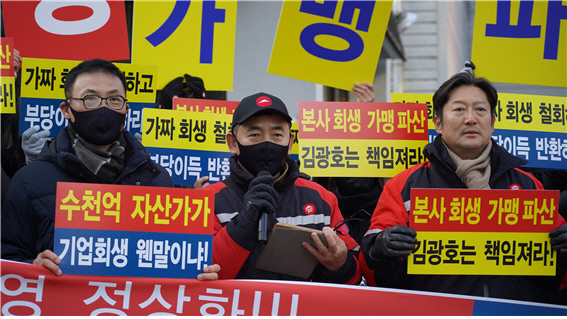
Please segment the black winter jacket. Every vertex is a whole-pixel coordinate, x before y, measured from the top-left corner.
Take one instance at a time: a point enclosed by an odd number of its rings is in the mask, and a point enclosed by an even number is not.
[[[70,144],[67,128],[63,128],[55,140],[45,144],[37,160],[24,167],[15,174],[8,190],[1,214],[1,255],[3,259],[22,261],[32,263],[39,253],[47,249],[53,250],[54,242],[54,230],[57,182],[100,183],[95,175],[91,173],[75,154]],[[173,187],[172,179],[164,168],[152,161],[148,152],[140,142],[128,131],[123,131],[123,135],[126,141],[124,164],[124,169],[112,184],[129,185]]]

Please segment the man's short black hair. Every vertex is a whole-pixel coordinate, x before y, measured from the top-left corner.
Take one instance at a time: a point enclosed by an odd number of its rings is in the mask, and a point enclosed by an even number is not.
[[[462,86],[474,86],[480,88],[485,93],[491,108],[491,114],[496,114],[496,106],[498,99],[498,95],[496,90],[492,84],[485,78],[476,78],[471,74],[467,72],[461,72],[452,76],[450,79],[443,83],[435,93],[433,97],[433,105],[435,114],[442,122],[443,118],[443,108],[450,98],[450,95],[452,91]]]
[[[126,78],[123,72],[111,62],[101,59],[93,59],[82,62],[76,66],[67,74],[64,86],[65,94],[67,99],[72,98],[72,93],[73,87],[77,77],[81,74],[86,73],[91,73],[102,72],[108,74],[117,76],[120,80],[122,82],[125,94],[126,94],[127,90]]]

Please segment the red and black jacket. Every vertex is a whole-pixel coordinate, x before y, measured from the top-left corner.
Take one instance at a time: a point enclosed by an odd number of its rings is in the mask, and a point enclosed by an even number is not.
[[[248,222],[238,215],[244,205],[242,198],[246,192],[253,177],[242,170],[233,155],[230,160],[231,170],[230,181],[218,182],[206,188],[215,190],[215,218],[213,248],[213,263],[218,263],[221,267],[218,278],[225,279],[266,279],[289,280],[305,280],[301,278],[268,271],[256,269],[255,264],[260,252],[264,246],[258,243],[258,225]],[[338,208],[338,203],[335,196],[318,184],[303,178],[299,178],[299,168],[295,161],[288,157],[286,161],[288,168],[285,179],[275,186],[279,196],[277,211],[269,216],[269,229],[271,230],[277,221],[289,224],[316,229],[321,229],[325,226],[334,227],[336,223],[344,219]],[[361,277],[361,271],[354,250],[358,250],[357,244],[349,235],[343,236],[339,235],[349,248],[349,254],[347,260],[341,269],[333,272],[328,270],[319,263],[308,280],[320,282],[352,284],[359,284]],[[306,209],[307,206],[315,209]]]
[[[363,274],[368,283],[374,286],[449,293],[533,301],[535,297],[534,284],[552,291],[558,289],[567,269],[567,260],[558,260],[556,277],[451,275],[407,275],[407,258],[391,258],[383,261],[372,258],[369,253],[377,235],[386,228],[397,225],[409,225],[410,194],[412,188],[467,188],[456,174],[455,168],[439,135],[433,143],[428,144],[424,149],[425,155],[429,161],[416,165],[390,179],[386,184],[371,220],[371,225],[362,242],[362,253],[360,259]],[[491,175],[488,183],[491,189],[530,189],[543,189],[542,185],[535,177],[517,168],[528,162],[509,153],[492,140],[491,161]],[[560,216],[560,222],[557,227],[566,223]]]

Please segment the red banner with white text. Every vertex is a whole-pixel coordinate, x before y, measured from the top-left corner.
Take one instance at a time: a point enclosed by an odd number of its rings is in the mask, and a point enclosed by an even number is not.
[[[176,279],[64,275],[57,277],[44,267],[2,260],[1,265],[1,303],[2,315],[44,315],[48,316],[77,315],[181,315],[185,316],[206,315],[277,315],[288,316],[292,315],[307,316],[399,315],[414,316],[452,315],[457,316],[508,314],[513,315],[536,313],[540,315],[567,315],[567,307],[455,295],[355,286],[283,281],[228,280],[200,281],[194,279]]]

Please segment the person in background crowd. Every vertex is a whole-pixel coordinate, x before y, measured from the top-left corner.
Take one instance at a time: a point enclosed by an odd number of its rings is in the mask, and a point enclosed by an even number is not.
[[[313,180],[332,192],[337,197],[339,207],[349,231],[349,235],[356,240],[359,245],[362,243],[362,238],[370,226],[370,219],[380,196],[385,182],[385,178],[359,177],[314,177]],[[357,102],[373,102],[375,98],[375,88],[373,84],[369,83],[356,83],[353,90],[357,98]]]
[[[186,73],[183,77],[178,77],[169,82],[164,88],[157,93],[156,104],[156,108],[171,109],[173,108],[172,104],[173,98],[183,98],[202,99],[206,98],[206,91],[204,82],[201,78],[192,76]]]
[[[544,171],[543,179],[542,183],[546,189],[556,190],[560,190],[558,209],[563,218],[567,220],[567,171]]]
[[[567,220],[567,171],[549,170],[542,170],[541,168],[527,167],[522,167],[521,169],[531,174],[539,180],[542,184],[546,190],[559,190],[559,195],[558,212],[563,218]]]
[[[165,109],[173,109],[173,98],[183,98],[202,99],[206,98],[206,91],[204,81],[199,77],[195,77],[185,73],[183,77],[178,77],[169,82],[163,89],[157,92],[156,99],[156,108]],[[199,189],[208,185],[206,182],[208,180],[208,176],[203,176],[195,182],[192,188]],[[142,143],[142,135],[138,133],[134,134],[138,140]],[[184,188],[191,188],[191,186],[183,185],[175,185],[175,187]]]
[[[565,219],[567,219],[567,171],[543,170],[539,168],[527,167],[521,169],[531,174],[538,179],[546,190],[559,190],[559,201],[557,205],[559,214]],[[536,294],[536,302],[567,305],[567,289],[551,292],[536,286],[537,293]]]
[[[321,186],[299,176],[299,168],[296,162],[289,157],[294,137],[290,132],[291,120],[285,105],[278,97],[265,93],[257,93],[243,99],[234,111],[231,132],[227,134],[227,145],[233,155],[230,159],[230,177],[205,188],[215,190],[215,218],[213,248],[213,263],[218,263],[221,267],[219,279],[262,279],[303,280],[302,278],[256,269],[255,263],[264,245],[258,242],[259,219],[264,213],[268,214],[268,229],[272,229],[277,221],[304,227],[322,230],[329,245],[325,247],[315,233],[311,234],[317,248],[303,242],[303,247],[316,257],[319,263],[308,280],[321,282],[357,284],[361,281],[361,275],[357,260],[351,250],[358,246],[350,236],[337,235],[329,226],[343,219],[338,208],[336,197]]]
[[[13,58],[14,64],[15,86],[14,90],[15,94],[16,112],[15,114],[1,114],[1,167],[2,171],[1,190],[1,203],[3,204],[8,187],[14,174],[22,167],[26,165],[25,155],[21,147],[22,141],[18,134],[19,126],[19,119],[21,76],[18,76],[21,66],[21,61],[22,61],[20,53],[17,49],[14,49],[14,54]]]
[[[557,276],[490,276],[468,275],[408,275],[407,270],[408,257],[417,246],[416,231],[409,227],[410,192],[412,188],[513,189],[543,189],[542,184],[533,176],[517,168],[528,162],[511,154],[492,140],[491,135],[494,129],[495,109],[498,98],[496,90],[485,78],[475,78],[470,72],[460,72],[442,84],[432,97],[435,114],[434,122],[438,137],[424,148],[424,152],[428,161],[417,165],[397,175],[387,182],[373,215],[370,228],[363,239],[361,260],[364,276],[369,283],[374,286],[460,294],[531,301],[536,300],[537,286],[553,291],[564,288],[567,284],[564,280],[567,266],[567,225],[561,216],[558,227],[549,234],[552,247],[557,253]]]
[[[313,180],[333,193],[337,198],[340,212],[345,219],[344,221],[347,226],[349,235],[360,245],[362,244],[362,239],[369,227],[372,214],[376,206],[382,192],[384,178],[358,177],[314,177]]]
[[[19,101],[21,86],[21,76],[18,76],[21,65],[21,60],[20,52],[16,49],[14,49],[14,56],[15,88],[16,114],[1,114],[2,144],[2,161],[1,159],[2,169],[9,178],[11,179],[17,170],[18,170],[26,164],[25,157],[21,145],[22,141],[18,134],[19,124]],[[4,190],[4,182],[2,187]]]
[[[2,204],[12,178],[19,169],[35,160],[39,154],[43,145],[49,138],[50,133],[48,129],[40,131],[40,126],[34,126],[24,131],[20,138],[19,133],[20,98],[21,86],[21,76],[18,76],[21,67],[22,59],[19,51],[14,49],[15,92],[16,114],[2,114],[2,187]]]

